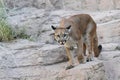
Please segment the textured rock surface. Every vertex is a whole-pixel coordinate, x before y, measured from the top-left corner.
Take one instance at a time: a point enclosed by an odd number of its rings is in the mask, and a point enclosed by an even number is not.
[[[43,10],[45,9],[40,10],[33,8],[24,8],[19,11],[11,12],[9,14],[8,21],[9,21],[12,26],[13,24],[13,30],[14,28],[16,32],[20,32],[21,30],[25,30],[26,32],[26,34],[31,35],[32,38],[36,40],[44,42],[53,43],[52,35],[51,37],[50,35],[52,32],[51,25],[54,25],[59,26],[59,24],[58,24],[62,17],[68,17],[74,14],[87,13],[91,15],[96,22],[98,27],[97,29],[98,33],[98,36],[100,43],[118,42],[120,42],[120,14],[120,10],[107,11],[99,12],[88,12],[82,11],[84,12],[78,11],[67,11],[63,10],[49,11]]]
[[[99,61],[95,61],[91,62],[84,64],[79,65],[72,69],[67,71],[64,71],[60,72],[58,77],[57,78],[61,80],[106,80],[106,78],[104,68],[103,63]]]
[[[18,7],[16,8],[31,7],[35,7],[39,9],[64,9],[69,10],[67,9],[72,10],[87,10],[91,11],[92,9],[92,11],[101,10],[109,10],[116,9],[120,9],[120,1],[118,0],[90,0],[92,1],[88,0],[69,0],[71,1],[67,0],[20,0],[22,1],[17,0],[11,1],[13,0],[5,0],[6,4],[9,8],[14,8]]]
[[[7,2],[5,4],[8,8],[8,21],[12,26],[12,27],[16,32],[25,31],[26,34],[30,35],[32,39],[36,41],[36,42],[25,40],[19,39],[21,40],[15,40],[11,42],[4,42],[0,43],[0,80],[120,80],[120,4],[119,6],[120,2],[119,0],[3,0]],[[88,62],[84,64],[78,64],[76,57],[75,60],[75,67],[69,70],[65,70],[65,68],[68,64],[64,48],[63,47],[56,44],[53,39],[53,36],[49,36],[53,31],[52,32],[51,25],[59,26],[59,22],[62,17],[68,17],[74,14],[78,14],[82,13],[87,13],[91,15],[97,24],[98,28],[97,27],[99,42],[99,44],[102,44],[103,48],[103,50],[101,54],[97,60],[95,57],[94,61]],[[95,12],[90,12],[92,11],[97,11]]]
[[[1,52],[4,52],[6,50],[6,54],[3,56],[8,59],[9,65],[8,63],[8,67],[17,67],[21,66],[25,67],[23,66],[39,65],[47,65],[54,64],[58,62],[62,62],[67,60],[64,48],[57,45],[46,44],[38,43],[40,44],[32,42],[25,40],[17,40],[13,42],[12,41],[12,46],[11,43],[7,43],[3,45],[3,47],[4,50]],[[13,59],[16,62],[12,62]],[[9,49],[5,49],[4,48],[8,48]]]
[[[0,58],[0,80],[42,80],[84,80],[89,80],[87,79],[94,80],[119,80],[120,73],[119,72],[119,67],[120,51],[116,48],[120,46],[118,43],[104,44],[103,45],[103,51],[100,56],[98,61],[95,57],[94,61],[88,62],[84,64],[78,64],[76,57],[75,60],[75,67],[69,70],[65,70],[65,66],[66,67],[68,63],[64,61],[66,61],[66,55],[64,50],[63,47],[61,47],[57,45],[46,44],[33,42],[26,40],[17,40],[7,43],[0,43],[0,51],[1,49]]]
[[[1,62],[0,69],[1,72],[0,79],[5,78],[10,78],[14,80],[18,79],[22,80],[26,79],[27,80],[37,80],[35,79],[42,80],[54,80],[58,79],[62,80],[62,77],[66,77],[64,79],[68,80],[72,77],[73,78],[72,80],[79,78],[81,76],[82,77],[84,77],[84,79],[82,80],[87,80],[89,77],[93,79],[98,79],[98,80],[102,78],[102,79],[106,77],[96,77],[100,74],[105,74],[104,72],[103,63],[100,61],[96,61],[85,64],[78,65],[78,66],[73,69],[66,71],[65,70],[65,66],[67,66],[67,63],[62,61],[68,60],[66,58],[66,56],[64,50],[60,47],[56,45],[55,46],[48,44],[48,45],[32,42],[25,40],[16,40],[10,43],[1,43],[0,50],[1,48],[1,52],[0,61]],[[75,77],[75,75],[67,77],[68,75],[72,75],[72,73],[77,72],[75,71],[80,70],[75,74],[77,74]],[[90,74],[88,73],[90,72],[93,74],[86,76],[85,75],[86,74]],[[97,76],[91,77],[95,74],[95,73],[99,73],[95,75]],[[47,65],[49,64],[53,64],[55,65]],[[55,64],[56,63],[58,63],[59,61],[59,64]],[[83,75],[80,74],[85,74]],[[61,62],[63,63],[60,63]],[[64,73],[65,72],[67,73]],[[66,75],[63,75],[64,74]],[[79,74],[79,77],[78,76]]]

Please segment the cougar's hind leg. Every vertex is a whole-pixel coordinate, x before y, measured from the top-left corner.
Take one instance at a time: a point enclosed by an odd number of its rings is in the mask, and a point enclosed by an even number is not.
[[[86,46],[84,42],[83,45],[83,50],[84,56],[88,56],[86,54]]]
[[[97,35],[96,35],[93,40],[93,46],[94,56],[97,57],[98,57],[101,51],[102,47],[101,44],[99,47],[98,44],[98,40]]]
[[[85,63],[87,60],[86,48],[86,44],[84,42],[83,44],[83,48],[84,58]]]

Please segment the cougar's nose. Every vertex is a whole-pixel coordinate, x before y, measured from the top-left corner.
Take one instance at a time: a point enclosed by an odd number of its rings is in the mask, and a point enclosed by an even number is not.
[[[64,43],[62,42],[60,42],[60,45],[64,45]]]
[[[65,44],[66,40],[63,40],[59,41],[60,44],[63,45]]]

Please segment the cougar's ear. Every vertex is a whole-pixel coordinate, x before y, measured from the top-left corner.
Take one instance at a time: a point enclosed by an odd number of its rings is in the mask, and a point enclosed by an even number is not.
[[[70,29],[71,28],[71,24],[70,26],[66,27],[66,29]]]
[[[54,30],[57,28],[52,25],[51,28]]]

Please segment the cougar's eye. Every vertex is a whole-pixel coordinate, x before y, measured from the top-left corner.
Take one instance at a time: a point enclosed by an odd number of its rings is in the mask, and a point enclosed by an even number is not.
[[[66,34],[62,35],[65,37],[68,35]]]
[[[66,35],[67,34],[64,34],[64,38]]]
[[[60,35],[55,35],[58,37],[60,37]]]

